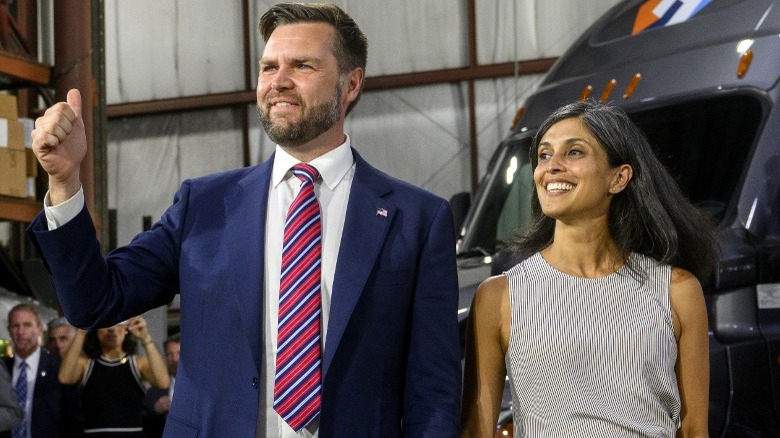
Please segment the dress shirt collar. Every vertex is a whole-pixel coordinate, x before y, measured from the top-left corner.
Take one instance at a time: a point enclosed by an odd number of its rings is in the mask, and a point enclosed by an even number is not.
[[[316,168],[320,174],[323,182],[330,190],[334,190],[337,185],[341,182],[354,163],[354,159],[351,149],[351,144],[349,136],[345,134],[346,140],[341,145],[325,154],[318,157],[308,163]],[[292,175],[288,170],[294,165],[301,162],[293,157],[277,145],[275,151],[275,155],[272,173],[272,181],[273,187],[277,187],[280,183]]]
[[[18,355],[14,355],[14,370],[19,371],[19,366],[22,361],[26,362],[28,366],[28,373],[35,373],[38,367],[40,361],[41,353],[41,349],[39,346],[32,354],[25,359],[21,359]]]

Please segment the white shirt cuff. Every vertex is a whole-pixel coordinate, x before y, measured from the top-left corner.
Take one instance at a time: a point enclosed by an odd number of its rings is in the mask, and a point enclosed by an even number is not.
[[[44,210],[47,221],[48,228],[50,231],[64,225],[78,215],[84,206],[84,198],[83,187],[81,187],[77,193],[69,199],[52,207],[48,191],[44,199]]]

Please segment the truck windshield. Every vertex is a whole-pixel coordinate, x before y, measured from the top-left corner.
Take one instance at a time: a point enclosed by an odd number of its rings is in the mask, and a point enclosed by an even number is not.
[[[686,196],[715,221],[720,222],[724,219],[730,202],[735,193],[751,148],[755,141],[762,116],[760,101],[754,95],[724,95],[628,112],[630,116],[643,131],[662,162],[676,179]],[[533,185],[531,164],[528,157],[533,133],[528,132],[510,137],[500,146],[475,198],[474,204],[465,221],[458,247],[459,254],[480,253],[484,255],[495,254],[507,237],[530,222]]]

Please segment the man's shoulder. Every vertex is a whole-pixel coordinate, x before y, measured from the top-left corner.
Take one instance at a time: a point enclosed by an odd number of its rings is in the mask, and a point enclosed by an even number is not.
[[[60,364],[61,360],[60,356],[51,354],[45,349],[41,348],[40,362],[39,367],[42,368],[46,368],[59,369]]]
[[[248,166],[250,167],[245,167],[218,172],[202,176],[190,178],[185,181],[194,186],[200,186],[202,185],[209,186],[234,183],[247,177],[258,171],[258,166]]]
[[[182,183],[182,188],[186,187],[191,194],[199,194],[207,196],[223,196],[228,192],[237,188],[246,187],[256,184],[264,178],[270,178],[270,172],[266,172],[266,167],[264,162],[259,165],[246,167],[219,172],[197,177],[189,178]]]

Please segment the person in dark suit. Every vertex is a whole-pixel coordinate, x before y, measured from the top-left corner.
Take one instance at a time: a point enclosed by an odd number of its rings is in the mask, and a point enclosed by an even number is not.
[[[257,100],[261,123],[278,148],[269,160],[259,165],[185,181],[159,222],[126,245],[103,257],[80,187],[79,168],[86,151],[80,94],[76,89],[37,120],[33,148],[50,181],[45,210],[27,230],[52,275],[66,316],[74,325],[85,328],[107,326],[167,303],[180,293],[182,345],[175,394],[165,427],[165,437],[277,436],[450,437],[458,436],[461,376],[457,323],[457,283],[453,219],[449,204],[441,198],[378,171],[361,158],[344,132],[344,118],[358,100],[363,84],[367,53],[366,38],[351,18],[333,4],[281,4],[273,7],[260,19],[260,32],[266,42],[260,63]],[[301,205],[309,206],[306,236],[284,245],[284,231],[297,224],[284,225],[290,204],[293,218]],[[305,373],[291,377],[287,355],[276,352],[305,337]],[[305,279],[288,280],[289,249],[304,241],[316,250],[298,252],[307,263]],[[289,296],[305,295],[306,319],[289,318]],[[306,326],[292,338],[282,327],[292,319]],[[307,418],[292,417],[288,408],[295,405]],[[288,286],[299,281],[308,285],[305,289]]]
[[[45,347],[49,352],[62,358],[64,358],[65,353],[73,342],[76,336],[77,329],[70,324],[65,317],[58,317],[48,323],[47,326],[46,336],[47,340]]]
[[[179,361],[181,338],[178,333],[168,337],[163,343],[163,347],[167,367],[170,379],[170,386],[166,389],[159,389],[151,386],[146,392],[143,403],[143,428],[144,432],[148,438],[154,438],[162,436],[166,420],[170,407],[174,391],[175,380]]]
[[[43,326],[37,309],[30,304],[22,303],[13,307],[8,313],[8,330],[12,340],[14,356],[2,358],[12,377],[12,387],[18,387],[20,375],[26,376],[26,388],[35,388],[31,391],[26,391],[25,400],[19,403],[23,405],[24,419],[19,427],[28,438],[52,438],[61,436],[61,414],[64,400],[62,386],[58,383],[57,375],[60,364],[60,358],[49,353],[39,345],[43,331]],[[0,437],[10,437],[12,432],[4,432]]]
[[[0,366],[0,432],[9,430],[14,427],[18,426],[22,421],[24,417],[23,411],[19,405],[15,391],[11,384],[11,378],[6,366]]]

